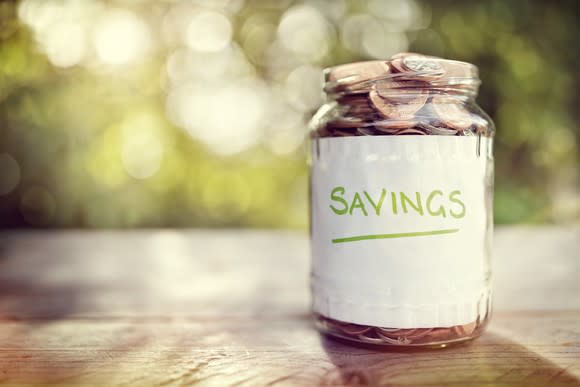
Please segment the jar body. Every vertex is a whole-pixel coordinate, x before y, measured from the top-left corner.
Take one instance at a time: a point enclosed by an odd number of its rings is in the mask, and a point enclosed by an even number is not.
[[[326,334],[359,343],[392,346],[442,346],[471,339],[480,335],[489,319],[491,308],[491,259],[493,176],[493,123],[470,96],[438,91],[425,93],[421,91],[386,90],[380,100],[364,91],[342,94],[321,108],[312,123],[311,144],[311,217],[312,263],[311,281],[314,319],[319,330]],[[392,109],[413,110],[412,117],[400,115]],[[415,106],[406,107],[408,100]]]

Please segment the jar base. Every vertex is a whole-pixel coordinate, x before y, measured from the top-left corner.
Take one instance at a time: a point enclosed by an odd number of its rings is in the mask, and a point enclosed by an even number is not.
[[[444,348],[467,342],[481,336],[489,320],[489,313],[471,323],[449,327],[421,328],[402,329],[368,326],[349,323],[328,318],[319,314],[315,313],[314,318],[315,325],[320,332],[330,337],[339,339],[355,345],[378,348],[423,348],[427,349]]]

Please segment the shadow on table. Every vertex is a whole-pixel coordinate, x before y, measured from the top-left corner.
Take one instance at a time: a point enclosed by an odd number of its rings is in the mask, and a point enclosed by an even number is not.
[[[396,384],[431,385],[491,385],[505,386],[514,385],[539,386],[580,386],[580,381],[565,370],[509,339],[493,333],[488,333],[473,342],[444,349],[421,349],[388,351],[359,348],[325,337],[321,337],[322,345],[330,360],[336,367],[324,376],[322,385],[338,385],[347,386],[370,385],[383,386]]]

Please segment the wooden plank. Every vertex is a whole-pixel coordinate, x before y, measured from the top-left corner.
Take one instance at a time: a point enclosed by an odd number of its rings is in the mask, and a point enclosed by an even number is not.
[[[162,385],[200,383],[206,385],[302,385],[364,383],[375,385],[414,384],[444,384],[471,385],[491,383],[495,385],[578,385],[580,372],[578,326],[580,312],[498,315],[490,332],[471,344],[443,350],[403,352],[380,352],[352,347],[317,336],[306,316],[299,316],[205,320],[179,318],[163,320],[129,318],[116,320],[68,319],[4,322],[1,327],[0,348],[0,382],[49,382],[116,385],[129,384],[149,384]],[[532,325],[536,332],[531,334],[523,333]]]
[[[109,385],[136,384],[173,385],[316,385],[321,384],[362,385],[448,384],[457,385],[580,385],[580,340],[579,271],[580,231],[576,228],[501,228],[496,235],[496,303],[498,307],[488,333],[471,344],[440,350],[382,352],[349,346],[318,336],[308,317],[308,241],[303,234],[264,232],[187,232],[167,231],[86,233],[82,232],[6,234],[0,235],[0,383]]]

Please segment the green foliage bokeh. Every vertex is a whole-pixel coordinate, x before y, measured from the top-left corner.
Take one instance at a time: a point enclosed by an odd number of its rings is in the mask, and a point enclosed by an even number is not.
[[[163,44],[129,67],[100,66],[90,53],[80,65],[61,67],[52,64],[30,25],[21,21],[20,2],[1,2],[0,7],[0,155],[9,155],[0,165],[13,170],[0,171],[0,213],[0,225],[4,227],[283,227],[302,228],[307,226],[307,173],[305,146],[299,144],[279,153],[268,145],[279,124],[274,113],[257,141],[239,152],[224,154],[197,140],[167,117],[167,59],[176,47]],[[580,77],[576,76],[580,57],[580,11],[574,1],[549,2],[515,1],[446,1],[412,3],[422,17],[403,32],[407,50],[472,62],[479,67],[482,83],[478,102],[494,119],[497,129],[495,148],[496,165],[495,218],[497,223],[528,223],[578,221],[580,212],[579,164],[580,158]],[[309,66],[315,69],[372,57],[345,45],[341,36],[346,20],[354,15],[374,17],[368,2],[353,0],[341,2],[340,16],[333,16],[337,1],[272,2],[248,1],[227,12],[232,24],[232,43],[249,59],[251,76],[275,91],[287,86],[292,67]],[[283,51],[288,68],[274,72],[271,55],[277,44],[277,28],[286,13],[298,7],[311,7],[325,17],[330,29],[325,55],[305,59],[290,50]],[[128,173],[122,159],[124,135],[141,126],[151,126],[163,150],[156,172],[142,179]],[[178,3],[132,2],[100,2],[100,7],[126,8],[146,19],[156,39],[161,17]],[[312,105],[295,111],[304,129],[312,108]],[[387,32],[398,16],[386,13],[384,24]],[[248,33],[252,23],[261,26],[260,33]],[[204,10],[209,2],[200,2],[196,9]],[[298,136],[304,139],[305,129]]]

